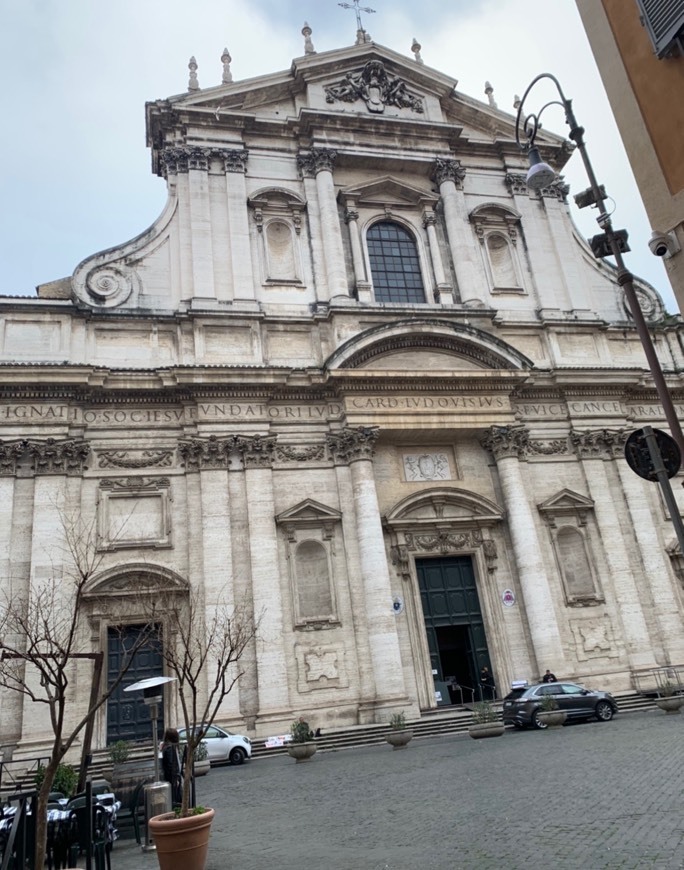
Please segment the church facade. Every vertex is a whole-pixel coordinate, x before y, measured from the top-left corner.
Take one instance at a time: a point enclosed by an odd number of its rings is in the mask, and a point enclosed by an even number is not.
[[[101,567],[88,583],[86,648],[113,657],[113,628],[103,601],[120,600],[149,580],[201,591],[208,609],[223,600],[246,601],[260,619],[259,638],[241,660],[242,676],[222,708],[218,722],[260,736],[282,733],[299,714],[324,728],[385,721],[399,709],[414,717],[441,704],[479,700],[482,667],[491,670],[500,697],[515,679],[537,680],[546,671],[620,692],[654,668],[684,663],[681,555],[658,487],[637,477],[624,462],[624,440],[635,427],[665,424],[639,340],[611,267],[596,260],[571,223],[562,177],[537,194],[528,191],[511,115],[459,93],[453,79],[377,44],[367,43],[297,58],[288,71],[182,94],[146,105],[153,172],[166,180],[169,201],[159,219],[137,238],[84,259],[69,278],[39,287],[37,299],[1,298],[0,490],[2,578],[27,595],[54,570],[60,511],[96,520]],[[652,286],[636,283],[677,407],[682,407],[683,334]],[[0,743],[35,749],[50,731],[28,702],[1,696]],[[95,747],[135,734],[137,715],[119,695],[95,722]],[[570,154],[565,141],[544,131],[538,137],[544,159],[560,170]],[[148,654],[130,679],[161,673],[161,657]],[[176,701],[169,691],[164,716],[178,722]],[[75,686],[73,716],[86,689]],[[134,632],[141,616],[132,609],[129,629]],[[143,710],[140,735],[150,726]]]

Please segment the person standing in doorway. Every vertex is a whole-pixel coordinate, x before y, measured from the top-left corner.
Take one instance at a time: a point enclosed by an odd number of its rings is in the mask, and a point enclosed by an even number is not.
[[[542,683],[554,683],[558,681],[556,676],[548,669],[547,669],[542,679]]]
[[[494,700],[495,690],[493,678],[487,666],[483,666],[480,673],[480,687],[482,700]]]

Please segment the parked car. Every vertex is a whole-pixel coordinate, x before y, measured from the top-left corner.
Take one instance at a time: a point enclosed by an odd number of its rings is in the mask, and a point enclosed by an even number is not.
[[[252,754],[251,740],[244,736],[229,732],[212,724],[207,730],[202,740],[206,743],[209,759],[211,763],[229,762],[236,765],[242,764],[246,759],[250,759]],[[179,731],[180,743],[185,742],[186,729],[182,727]]]
[[[591,690],[574,683],[562,682],[535,685],[516,689],[505,697],[503,705],[503,720],[505,724],[511,724],[518,728],[530,726],[540,729],[548,727],[537,716],[542,707],[542,697],[551,695],[558,704],[558,708],[566,712],[568,720],[587,720],[593,717],[603,722],[610,721],[618,710],[616,700],[607,692]]]

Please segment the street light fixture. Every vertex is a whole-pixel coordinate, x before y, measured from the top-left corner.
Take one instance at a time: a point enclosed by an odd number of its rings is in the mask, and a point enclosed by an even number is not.
[[[625,266],[622,254],[629,250],[626,230],[614,230],[605,204],[606,196],[605,188],[597,182],[584,142],[584,128],[579,125],[575,117],[571,100],[566,97],[558,80],[550,73],[542,73],[533,79],[527,88],[519,105],[516,121],[516,141],[522,150],[527,151],[530,164],[526,182],[532,190],[539,190],[549,185],[556,174],[550,166],[541,160],[538,148],[534,144],[540,125],[540,118],[546,108],[553,105],[560,106],[564,109],[566,122],[570,128],[569,136],[576,144],[589,178],[590,188],[574,197],[579,208],[594,205],[598,208],[597,220],[602,232],[590,239],[590,245],[597,260],[612,255],[616,261],[618,283],[624,290],[628,303],[670,431],[679,448],[681,456],[684,457],[684,436],[633,284],[633,275]],[[561,99],[546,103],[538,112],[523,115],[525,101],[533,88],[541,79],[550,79],[555,85]],[[520,138],[521,122],[526,142],[522,143]]]

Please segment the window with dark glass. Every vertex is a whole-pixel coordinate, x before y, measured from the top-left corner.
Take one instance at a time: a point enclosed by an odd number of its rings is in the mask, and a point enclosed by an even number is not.
[[[373,283],[375,302],[411,303],[422,303],[426,302],[417,247],[413,236],[401,226],[392,222],[381,222],[373,225],[367,233],[367,244]]]

